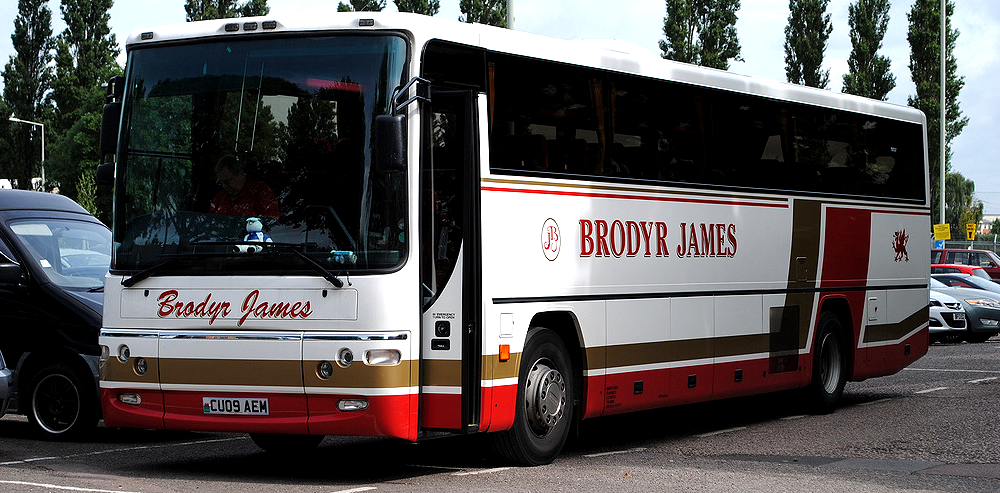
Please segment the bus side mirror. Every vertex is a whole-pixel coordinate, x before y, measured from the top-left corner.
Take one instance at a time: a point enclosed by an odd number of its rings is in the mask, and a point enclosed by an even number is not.
[[[375,120],[375,146],[374,167],[377,172],[406,171],[406,140],[405,136],[406,122],[404,115],[378,115]]]
[[[100,138],[100,149],[102,156],[116,153],[117,147],[122,108],[122,104],[119,100],[105,104],[103,109]]]
[[[114,163],[110,162],[98,164],[95,179],[97,185],[104,186],[114,186]]]

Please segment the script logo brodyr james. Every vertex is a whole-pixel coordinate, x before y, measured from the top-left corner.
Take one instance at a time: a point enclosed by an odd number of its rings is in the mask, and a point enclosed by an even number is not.
[[[227,318],[232,311],[232,304],[228,301],[212,301],[212,293],[207,294],[204,300],[198,301],[178,301],[180,294],[178,290],[166,290],[157,297],[158,306],[157,315],[162,318],[173,316],[177,318],[208,318],[210,326],[219,318]],[[242,314],[236,325],[241,326],[252,316],[257,319],[274,318],[281,319],[308,318],[312,313],[310,301],[259,301],[260,295],[260,290],[253,290],[248,293],[241,305]]]

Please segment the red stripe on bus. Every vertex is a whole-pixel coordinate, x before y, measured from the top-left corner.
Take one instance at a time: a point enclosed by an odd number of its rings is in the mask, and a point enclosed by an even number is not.
[[[679,198],[673,197],[661,197],[630,194],[621,194],[590,192],[581,192],[558,190],[532,190],[483,186],[480,190],[501,192],[580,197],[653,201],[658,202],[695,203],[699,204],[730,205],[750,206],[786,209],[790,206],[786,203],[765,203],[735,200]]]

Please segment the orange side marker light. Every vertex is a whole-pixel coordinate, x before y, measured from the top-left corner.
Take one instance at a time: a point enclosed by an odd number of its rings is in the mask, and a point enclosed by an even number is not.
[[[510,344],[501,344],[499,347],[499,361],[504,362],[508,361],[510,358]]]

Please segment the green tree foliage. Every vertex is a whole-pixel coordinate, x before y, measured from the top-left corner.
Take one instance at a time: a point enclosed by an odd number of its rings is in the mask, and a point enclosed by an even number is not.
[[[51,117],[51,107],[47,106],[45,96],[52,84],[53,72],[51,65],[55,41],[52,35],[51,13],[46,0],[18,0],[18,14],[14,21],[14,31],[11,37],[16,55],[10,58],[3,71],[4,88],[3,93],[5,115],[13,114],[20,119],[44,123]],[[31,177],[40,176],[41,154],[40,130],[37,126],[9,121],[4,117],[2,121],[7,147],[4,158],[0,162],[0,177],[14,179],[18,188],[31,189]]]
[[[85,171],[79,175],[76,188],[78,193],[76,200],[82,207],[96,217],[101,216],[101,211],[98,205],[98,201],[97,188],[94,173]]]
[[[507,0],[459,0],[459,8],[463,15],[459,17],[459,21],[470,23],[477,23],[507,28]]]
[[[1000,218],[996,218],[993,222],[990,228],[990,233],[993,234],[1000,234]]]
[[[118,44],[109,26],[109,12],[114,0],[62,0],[60,10],[67,27],[56,39],[56,75],[50,97],[56,108],[50,140],[50,154],[46,162],[49,179],[60,187],[60,192],[79,201],[79,177],[84,174],[93,175],[101,157],[99,148],[101,111],[104,103],[104,84],[111,76],[122,72],[116,61],[119,51]],[[110,210],[110,196],[104,194],[99,197],[100,207],[95,203],[93,210]]]
[[[823,57],[833,28],[830,14],[826,13],[829,0],[789,0],[789,12],[788,23],[785,28],[785,48],[786,77],[789,82],[818,88],[827,88],[829,83],[829,70],[822,70]]]
[[[735,25],[740,4],[740,0],[666,0],[666,13],[663,31],[666,39],[658,41],[662,58],[725,70],[729,69],[729,60],[743,61],[740,55],[741,50]]]
[[[340,2],[338,5],[338,12],[353,12],[351,11],[359,12],[363,11],[378,12],[383,10],[386,6],[386,0],[349,0],[349,3]]]
[[[849,6],[850,37],[852,44],[852,50],[848,60],[849,71],[843,77],[843,92],[879,100],[886,100],[888,93],[896,86],[895,77],[891,72],[890,58],[876,54],[881,47],[888,26],[890,4],[889,0],[859,0]]]
[[[202,20],[242,17],[262,16],[269,13],[269,8],[266,0],[250,0],[240,3],[235,0],[186,0],[185,4],[186,20],[190,22]]]
[[[982,220],[983,212],[983,203],[975,199],[975,185],[973,181],[966,178],[959,172],[949,172],[946,176],[947,193],[946,198],[946,220],[951,226],[951,232],[952,238],[965,238],[965,224],[977,224]]]
[[[393,0],[399,12],[412,12],[432,16],[438,14],[440,7],[440,0]]]
[[[928,147],[932,204],[940,204],[940,103],[940,0],[916,0],[907,17],[909,21],[908,39],[910,46],[910,64],[911,78],[916,87],[916,95],[908,97],[908,104],[924,112],[927,118]],[[945,142],[946,148],[945,171],[949,172],[951,156],[950,142],[961,133],[968,122],[968,118],[963,117],[957,97],[964,84],[964,77],[957,77],[957,61],[953,51],[959,34],[958,30],[948,27],[946,34],[946,101],[947,105]],[[954,3],[948,0],[946,8],[947,18],[951,18],[954,11]],[[951,216],[947,209],[951,203],[946,196],[946,218]]]

